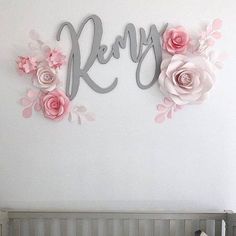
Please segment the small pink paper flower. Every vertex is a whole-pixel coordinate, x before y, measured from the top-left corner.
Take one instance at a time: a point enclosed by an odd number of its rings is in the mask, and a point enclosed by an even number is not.
[[[44,117],[48,118],[49,119],[57,121],[61,120],[68,114],[69,110],[70,102],[69,100],[63,91],[61,91],[56,89],[52,91],[45,94],[42,94],[40,98],[40,105],[43,111]]]
[[[43,90],[50,91],[51,91],[56,88],[57,82],[57,77],[55,73],[48,67],[42,66],[40,66],[37,71],[36,75],[37,76],[33,78],[33,82],[34,86],[35,86]]]
[[[32,57],[19,57],[19,60],[17,61],[18,69],[22,72],[27,74],[34,73],[36,71],[37,67],[37,63],[36,58]]]
[[[159,83],[161,92],[166,96],[170,98],[178,105],[192,104],[201,103],[205,99],[208,92],[212,87],[214,83],[215,74],[214,73],[213,67],[210,62],[206,60],[205,56],[193,56],[189,57],[179,54],[175,54],[171,59],[167,59],[162,62],[161,69],[161,73],[159,77]]]
[[[171,54],[182,53],[186,52],[189,42],[189,35],[183,27],[177,27],[175,28],[167,29],[163,35],[163,48],[168,52]]]
[[[51,50],[51,48],[46,54],[46,59],[50,67],[56,69],[61,67],[61,66],[65,64],[65,60],[66,56],[62,54],[59,50],[55,49]]]

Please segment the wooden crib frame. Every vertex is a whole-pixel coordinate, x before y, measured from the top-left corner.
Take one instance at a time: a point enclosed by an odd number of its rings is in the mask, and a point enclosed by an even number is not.
[[[206,232],[208,231],[208,224],[213,222],[213,231],[208,235],[220,236],[224,235],[229,236],[236,236],[236,216],[233,212],[213,213],[169,213],[147,212],[51,212],[29,211],[6,211],[2,210],[0,213],[0,236],[7,236],[11,235],[16,236],[23,236],[21,228],[21,222],[28,222],[29,230],[28,236],[34,236],[38,235],[33,222],[39,220],[43,222],[44,231],[43,235],[48,236],[52,235],[50,230],[52,222],[55,219],[59,222],[60,232],[58,236],[67,236],[67,230],[69,220],[76,222],[75,236],[161,236],[165,235],[172,236],[192,236],[195,234],[195,230],[200,229]],[[84,223],[82,222],[87,222],[84,230],[80,230]],[[164,224],[162,227],[162,232],[160,229],[160,224]],[[182,232],[183,233],[177,233],[177,228]],[[221,227],[225,224],[225,230]]]

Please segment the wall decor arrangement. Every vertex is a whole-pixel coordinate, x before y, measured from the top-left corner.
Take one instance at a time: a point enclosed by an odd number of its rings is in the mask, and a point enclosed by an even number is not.
[[[205,100],[215,81],[216,74],[216,70],[222,68],[225,57],[225,53],[217,54],[213,49],[216,40],[221,38],[220,30],[222,26],[222,20],[216,19],[196,36],[191,35],[183,26],[174,26],[171,24],[166,24],[158,31],[156,25],[152,25],[148,33],[141,27],[139,31],[140,37],[139,43],[137,32],[135,26],[131,23],[126,25],[123,36],[117,36],[111,48],[102,44],[103,28],[101,19],[95,15],[91,15],[84,19],[77,32],[72,24],[68,22],[62,23],[57,32],[57,40],[60,41],[60,37],[66,27],[69,31],[71,46],[71,50],[69,55],[64,55],[63,50],[46,45],[35,31],[30,31],[30,37],[32,41],[29,45],[29,55],[19,56],[17,60],[17,66],[19,73],[32,81],[32,88],[29,88],[25,96],[20,99],[20,103],[24,108],[22,113],[23,117],[28,118],[32,116],[32,111],[38,112],[48,119],[54,121],[64,120],[66,117],[70,121],[77,121],[79,125],[84,121],[95,121],[95,115],[82,105],[72,105],[72,101],[77,95],[80,85],[81,78],[93,90],[98,93],[103,94],[110,92],[115,89],[118,83],[118,78],[114,78],[112,83],[108,87],[102,88],[89,76],[89,71],[96,60],[101,64],[105,64],[109,62],[111,58],[120,59],[120,49],[125,49],[129,41],[130,46],[130,55],[133,62],[137,63],[136,76],[136,82],[138,87],[144,90],[149,88],[158,83],[159,88],[164,97],[163,102],[157,105],[157,114],[153,121],[160,124],[167,119],[171,119],[174,113],[187,105],[200,104]],[[90,54],[85,64],[82,69],[79,39],[85,26],[90,20],[93,24],[94,28],[94,32]],[[148,84],[142,84],[140,77],[141,66],[150,51],[154,52],[155,64],[155,71],[154,76]],[[66,86],[63,90],[61,83],[63,79],[58,77],[58,72],[62,67],[67,65],[67,71]]]

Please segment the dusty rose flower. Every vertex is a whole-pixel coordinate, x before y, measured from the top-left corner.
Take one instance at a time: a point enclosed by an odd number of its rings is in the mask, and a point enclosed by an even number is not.
[[[69,100],[63,91],[57,90],[53,90],[53,91],[46,93],[47,94],[43,93],[42,94],[40,98],[40,105],[43,111],[44,116],[49,119],[58,121],[61,120],[68,114],[69,110],[70,102]]]
[[[43,90],[50,91],[51,91],[56,88],[57,82],[58,82],[57,77],[54,71],[52,71],[49,67],[41,66],[40,66],[37,71],[36,75],[37,76],[33,78],[33,84],[37,87]]]
[[[187,57],[183,55],[177,54],[170,59],[167,59],[162,62],[161,69],[161,73],[159,77],[159,83],[161,92],[168,97],[170,97],[175,103],[179,105],[199,103],[203,101],[206,97],[208,91],[212,88],[214,81],[214,75],[212,65],[205,57],[201,56],[189,56]]]
[[[37,67],[37,63],[36,58],[32,57],[19,57],[19,60],[17,61],[18,69],[22,72],[27,74],[34,73],[36,71]]]
[[[182,27],[177,27],[175,28],[167,29],[163,35],[163,48],[171,54],[182,53],[186,52],[189,42],[189,36],[185,29]]]
[[[55,69],[59,68],[63,65],[65,64],[65,60],[66,56],[62,54],[59,50],[55,49],[51,50],[49,50],[46,54],[46,59],[50,67]]]

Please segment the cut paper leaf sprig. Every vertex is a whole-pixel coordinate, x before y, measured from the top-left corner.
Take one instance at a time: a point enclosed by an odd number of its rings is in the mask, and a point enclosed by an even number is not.
[[[216,41],[222,37],[220,30],[222,26],[222,21],[219,19],[215,19],[212,23],[206,27],[206,29],[201,32],[197,40],[193,38],[185,28],[181,26],[175,27],[168,27],[164,33],[162,38],[163,56],[161,67],[161,72],[158,79],[159,88],[165,97],[162,104],[157,105],[157,114],[154,119],[156,123],[162,123],[167,119],[171,119],[174,112],[188,105],[201,104],[207,97],[215,82],[216,70],[222,68],[225,57],[225,54],[221,54],[217,55],[212,49]]]
[[[33,110],[43,115],[44,117],[53,121],[59,121],[67,117],[69,121],[73,121],[72,117],[77,116],[78,124],[82,124],[82,119],[90,122],[95,120],[95,116],[93,113],[87,112],[87,107],[75,105],[73,108],[71,102],[68,98],[65,93],[60,87],[60,83],[58,72],[66,63],[66,57],[58,48],[51,48],[43,42],[35,31],[30,31],[30,37],[32,41],[29,45],[30,51],[30,55],[24,56],[20,56],[17,61],[17,68],[21,75],[25,76],[32,81],[32,88],[28,89],[26,95],[20,99],[20,104],[24,107],[22,114],[24,118],[29,118],[32,116]]]

